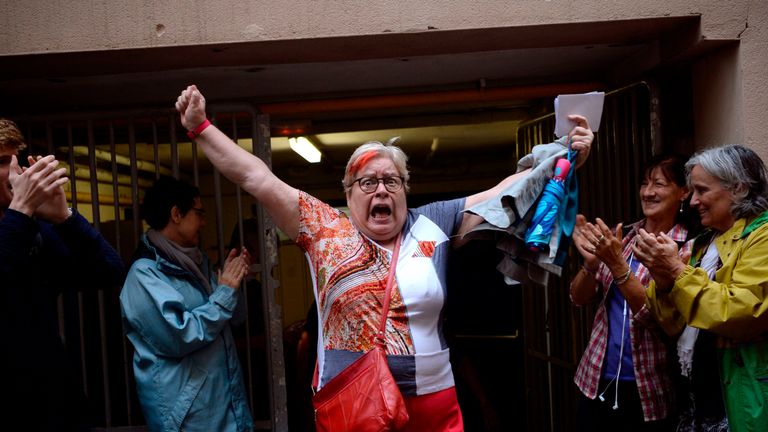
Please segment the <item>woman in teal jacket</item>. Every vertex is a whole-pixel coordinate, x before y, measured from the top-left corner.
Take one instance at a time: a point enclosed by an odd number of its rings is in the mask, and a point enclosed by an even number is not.
[[[177,180],[162,178],[147,191],[142,207],[142,215],[151,227],[142,238],[120,296],[125,331],[134,348],[134,369],[139,399],[150,431],[251,431],[253,425],[230,323],[244,318],[244,302],[239,301],[239,286],[250,265],[247,251],[238,256],[232,249],[217,277],[210,274],[208,260],[198,247],[199,232],[205,225],[198,189]]]
[[[644,232],[634,251],[652,273],[655,283],[646,291],[648,306],[668,333],[677,335],[685,324],[718,334],[719,370],[730,431],[768,431],[768,304],[765,300],[768,294],[768,181],[765,165],[752,150],[738,145],[730,145],[702,151],[687,162],[688,180],[692,190],[691,206],[699,210],[702,224],[710,229],[695,240],[690,264],[678,258],[676,244],[663,236],[656,237]]]

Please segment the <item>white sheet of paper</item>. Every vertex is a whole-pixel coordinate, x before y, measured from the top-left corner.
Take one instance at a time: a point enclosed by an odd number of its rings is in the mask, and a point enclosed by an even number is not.
[[[555,129],[555,134],[558,138],[567,135],[573,128],[577,124],[567,118],[568,115],[577,114],[586,118],[592,131],[597,132],[600,125],[605,94],[602,92],[592,92],[583,94],[566,94],[557,96],[554,101],[556,122]]]

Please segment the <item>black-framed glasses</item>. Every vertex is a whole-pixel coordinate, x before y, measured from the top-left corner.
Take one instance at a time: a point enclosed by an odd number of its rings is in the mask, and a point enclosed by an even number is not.
[[[368,177],[362,177],[353,181],[353,183],[357,183],[362,191],[369,194],[375,192],[378,187],[379,182],[383,183],[384,186],[387,191],[393,193],[402,190],[404,178],[399,176],[389,176],[384,178]]]
[[[195,211],[195,212],[199,217],[204,218],[206,214],[206,213],[205,209],[201,207],[201,208],[192,207],[191,210]]]

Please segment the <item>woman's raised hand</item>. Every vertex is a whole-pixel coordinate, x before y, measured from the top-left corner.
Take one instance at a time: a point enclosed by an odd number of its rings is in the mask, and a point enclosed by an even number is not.
[[[176,109],[181,115],[181,124],[188,130],[192,130],[201,124],[206,120],[205,103],[205,99],[201,93],[195,85],[191,85],[182,91],[175,104]]]
[[[578,115],[569,115],[568,119],[575,122],[576,126],[569,132],[568,137],[572,149],[578,151],[576,162],[576,168],[580,167],[586,160],[590,152],[592,144],[594,140],[594,134],[590,128],[587,120],[585,117]]]

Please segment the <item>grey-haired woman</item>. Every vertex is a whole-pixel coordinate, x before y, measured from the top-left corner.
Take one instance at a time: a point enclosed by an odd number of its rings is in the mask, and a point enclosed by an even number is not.
[[[716,346],[720,378],[730,430],[734,432],[768,430],[768,304],[764,301],[768,295],[768,179],[764,163],[754,151],[741,145],[728,145],[706,150],[695,155],[687,163],[688,182],[692,190],[691,206],[700,213],[702,225],[709,229],[694,240],[690,260],[681,260],[677,254],[677,245],[664,235],[656,236],[642,231],[634,250],[637,257],[649,268],[654,280],[647,292],[647,304],[668,333],[677,335],[687,324],[690,328],[707,330],[717,335]],[[693,365],[694,373],[698,362],[694,357]]]

